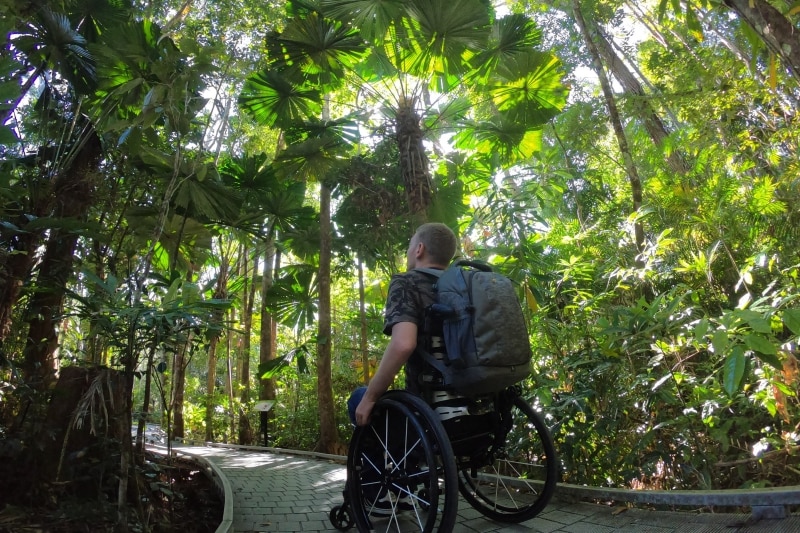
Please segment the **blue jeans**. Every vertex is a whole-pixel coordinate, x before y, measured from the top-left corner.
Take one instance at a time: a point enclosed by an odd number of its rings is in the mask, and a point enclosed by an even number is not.
[[[367,386],[361,386],[353,391],[350,396],[347,402],[348,412],[351,423],[355,426],[356,425],[355,416],[355,411],[360,402],[364,395],[367,389]]]

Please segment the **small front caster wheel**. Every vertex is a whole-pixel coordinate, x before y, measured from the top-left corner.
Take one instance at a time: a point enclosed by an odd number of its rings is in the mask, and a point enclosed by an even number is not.
[[[335,528],[340,531],[347,531],[353,527],[354,521],[351,515],[349,507],[345,505],[336,505],[330,510],[329,517],[330,521]]]

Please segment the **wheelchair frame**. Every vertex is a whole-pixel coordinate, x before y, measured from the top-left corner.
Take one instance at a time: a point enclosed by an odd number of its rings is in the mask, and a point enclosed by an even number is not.
[[[555,490],[559,469],[553,442],[543,420],[524,399],[518,385],[494,394],[465,400],[471,413],[444,420],[426,400],[403,390],[391,390],[384,394],[376,404],[370,424],[355,429],[349,448],[343,504],[335,506],[330,512],[331,523],[341,532],[356,526],[358,532],[381,531],[444,533],[452,532],[457,516],[459,492],[470,505],[488,518],[504,523],[518,523],[531,519],[544,509]]]

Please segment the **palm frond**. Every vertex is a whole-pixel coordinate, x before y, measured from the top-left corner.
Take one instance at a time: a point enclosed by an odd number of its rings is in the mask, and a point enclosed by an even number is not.
[[[359,28],[362,36],[370,42],[377,42],[383,40],[390,26],[398,19],[405,10],[407,2],[403,0],[322,0],[320,4],[325,15],[335,19],[345,21],[355,28]]]
[[[519,54],[524,54],[540,45],[542,34],[535,21],[521,14],[512,14],[495,21],[492,27],[486,48],[471,59],[471,64],[476,71],[484,76],[496,69],[498,65],[513,58]]]
[[[412,43],[409,72],[425,79],[431,72],[455,75],[466,72],[469,66],[465,59],[486,46],[490,21],[487,11],[479,0],[456,0],[447,2],[424,0],[414,0],[407,3],[409,12],[416,23],[416,27],[409,27],[409,31],[415,38]]]
[[[567,90],[561,82],[563,75],[560,59],[551,54],[531,50],[526,53],[518,54],[498,67],[497,76],[491,84],[490,89],[494,103],[498,109],[506,114],[509,120],[524,124],[531,128],[544,125],[562,110],[566,102]]]
[[[247,78],[238,100],[239,106],[257,122],[264,125],[281,127],[290,125],[297,120],[306,120],[319,116],[321,109],[321,96],[319,91],[314,89],[303,89],[291,83],[275,71],[269,70],[256,73]]]

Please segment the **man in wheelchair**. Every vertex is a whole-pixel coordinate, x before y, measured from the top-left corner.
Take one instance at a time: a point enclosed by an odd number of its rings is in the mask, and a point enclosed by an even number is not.
[[[344,505],[335,506],[329,515],[333,526],[344,532],[355,524],[359,531],[373,531],[372,518],[387,517],[380,530],[448,533],[455,524],[459,493],[474,508],[489,518],[514,524],[533,517],[548,503],[558,473],[555,452],[545,424],[522,395],[519,385],[491,393],[457,395],[437,383],[437,372],[419,352],[442,356],[441,319],[435,312],[437,275],[423,270],[446,270],[456,252],[457,238],[445,224],[429,223],[418,227],[407,250],[407,272],[392,277],[385,310],[384,333],[391,336],[378,368],[368,386],[355,390],[348,401],[348,411],[355,430],[349,447]],[[405,367],[405,390],[388,390],[402,367]]]
[[[390,387],[401,368],[405,365],[406,391],[420,395],[419,377],[425,365],[419,356],[414,357],[419,335],[424,327],[425,311],[437,300],[433,288],[438,278],[415,269],[421,268],[446,269],[456,252],[457,242],[456,236],[448,226],[440,223],[428,223],[419,227],[411,239],[407,253],[407,272],[393,276],[390,285],[385,310],[384,333],[391,336],[376,373],[367,387],[354,393],[353,404],[360,395],[353,415],[355,424],[361,426],[367,424],[376,401]]]
[[[391,386],[400,370],[405,366],[406,390],[416,395],[421,395],[420,378],[425,364],[415,351],[420,336],[425,326],[426,310],[437,300],[433,287],[437,280],[435,276],[416,270],[420,268],[430,268],[440,270],[447,268],[456,252],[457,238],[449,227],[440,223],[428,223],[419,227],[411,239],[407,252],[407,272],[392,277],[385,309],[384,333],[391,336],[376,372],[368,386],[355,390],[347,404],[351,421],[361,427],[368,423],[376,402]],[[407,497],[378,493],[375,498],[365,497],[374,500],[370,506],[376,514],[382,508],[391,504],[390,499],[394,497],[402,508],[408,507]]]

